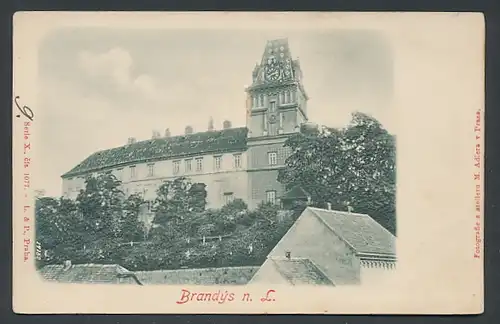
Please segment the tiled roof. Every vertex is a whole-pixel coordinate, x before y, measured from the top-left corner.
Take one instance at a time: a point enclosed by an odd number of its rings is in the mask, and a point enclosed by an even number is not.
[[[152,139],[97,152],[91,155],[61,177],[68,177],[95,171],[124,164],[145,162],[199,154],[214,153],[220,153],[241,150],[245,150],[247,145],[247,134],[248,130],[245,126],[240,128],[233,128],[216,131],[212,131],[202,132],[186,135],[163,138]]]
[[[69,268],[65,269],[64,265],[48,265],[39,270],[40,273],[45,280],[66,283],[114,283],[137,284],[141,284],[132,272],[131,272],[119,265],[113,264],[106,265],[100,264],[78,264],[76,265],[71,265]]]
[[[294,285],[334,285],[332,281],[310,260],[308,259],[281,259],[271,258],[271,260],[274,264],[276,268],[285,279]]]
[[[368,215],[314,208],[308,208],[325,223],[338,235],[352,246],[358,253],[395,255],[395,236],[392,234]]]

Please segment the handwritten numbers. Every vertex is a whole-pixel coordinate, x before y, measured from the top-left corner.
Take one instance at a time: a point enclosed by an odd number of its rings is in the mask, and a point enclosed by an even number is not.
[[[27,106],[21,106],[19,103],[20,96],[16,96],[14,101],[17,107],[21,113],[23,115],[31,121],[33,121],[34,115],[33,111]],[[21,115],[16,115],[17,118],[20,118]]]

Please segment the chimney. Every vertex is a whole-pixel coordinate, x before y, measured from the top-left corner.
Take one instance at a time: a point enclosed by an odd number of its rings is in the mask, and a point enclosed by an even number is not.
[[[193,133],[193,129],[191,125],[190,127],[189,125],[185,127],[185,135],[188,135]]]
[[[286,259],[290,260],[291,258],[291,252],[290,251],[286,251],[285,254]]]
[[[64,266],[63,270],[66,271],[70,269],[72,264],[70,260],[66,260],[65,262],[64,260]]]
[[[129,145],[132,144],[136,143],[136,138],[134,137],[129,137],[127,142]]]
[[[171,135],[170,129],[168,127],[165,131],[165,137],[170,137]]]
[[[327,205],[327,209],[330,210],[331,210],[331,208],[332,204],[328,202]]]
[[[353,207],[351,206],[347,206],[348,213],[351,213],[353,211]]]
[[[214,122],[212,117],[211,116],[208,124],[208,131],[214,131]]]
[[[230,121],[229,120],[225,120],[223,123],[223,129],[228,129],[232,127],[232,125]]]
[[[155,130],[152,132],[152,139],[157,139],[161,137],[160,134],[161,133]]]

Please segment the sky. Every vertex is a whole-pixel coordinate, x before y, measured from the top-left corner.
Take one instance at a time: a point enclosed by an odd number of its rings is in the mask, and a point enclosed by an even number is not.
[[[331,30],[327,31],[245,30],[231,31],[227,30],[161,29],[156,30],[88,28],[60,29],[48,35],[40,46],[38,56],[39,111],[40,153],[39,161],[41,172],[39,186],[48,196],[60,196],[62,185],[61,176],[95,151],[124,145],[130,136],[143,140],[151,138],[154,129],[162,134],[168,127],[173,135],[182,134],[186,125],[191,125],[195,131],[206,131],[210,117],[214,120],[216,129],[220,129],[224,120],[230,120],[234,127],[245,125],[245,86],[250,85],[254,66],[261,59],[267,39],[288,38],[292,56],[299,59],[303,73],[303,84],[310,99],[308,105],[309,120],[319,124],[336,127],[346,126],[354,110],[373,115],[391,132],[393,85],[393,61],[390,41],[382,34],[372,30]]]

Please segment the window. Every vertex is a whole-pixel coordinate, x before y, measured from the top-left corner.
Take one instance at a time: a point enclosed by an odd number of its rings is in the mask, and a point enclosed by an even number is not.
[[[186,173],[190,173],[192,170],[192,159],[188,159],[186,160],[185,161],[185,171]]]
[[[259,97],[258,106],[261,107],[264,105],[264,98],[263,94],[260,94]]]
[[[226,205],[230,203],[234,200],[234,196],[232,192],[227,192],[229,193],[224,193],[224,204]]]
[[[285,103],[289,103],[290,101],[290,93],[287,89],[287,91],[285,91]]]
[[[117,168],[117,172],[116,175],[117,179],[121,181],[122,179],[123,181],[123,168],[119,168],[118,170]]]
[[[276,110],[276,103],[275,101],[271,101],[270,104],[270,111],[273,112]]]
[[[222,157],[220,156],[215,156],[214,159],[214,166],[215,170],[220,170],[221,168],[221,163]]]
[[[234,168],[239,169],[237,168],[241,168],[241,154],[234,154]]]
[[[150,213],[151,213],[155,211],[154,206],[154,201],[148,200],[147,202],[146,200],[147,212]]]
[[[275,204],[276,202],[276,191],[266,191],[266,200],[268,203]]]
[[[197,172],[201,172],[203,169],[203,158],[197,158],[196,161],[196,170]]]
[[[136,166],[130,166],[130,177],[131,179],[135,179],[136,177]]]
[[[173,174],[178,174],[180,170],[180,161],[173,161]]]
[[[252,107],[256,107],[257,105],[257,98],[256,96],[252,96]]]
[[[276,165],[277,163],[277,153],[275,152],[269,152],[268,155],[268,161],[269,165]]]
[[[148,176],[150,177],[154,176],[154,164],[148,164]]]

